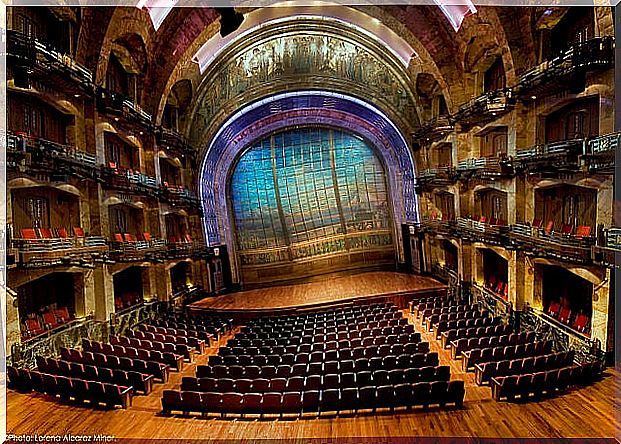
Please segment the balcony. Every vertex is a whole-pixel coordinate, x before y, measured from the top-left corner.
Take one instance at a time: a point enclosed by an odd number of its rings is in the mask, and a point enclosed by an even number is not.
[[[456,169],[456,174],[458,179],[466,179],[474,178],[495,180],[501,178],[511,178],[514,174],[513,163],[511,159],[506,157],[482,157],[480,158],[470,158],[459,162]]]
[[[81,65],[75,62],[69,55],[61,53],[45,43],[37,40],[32,37],[13,30],[7,30],[7,48],[8,56],[14,64],[25,67],[29,75],[54,86],[59,90],[64,90],[74,93],[93,93],[93,77],[91,72]]]
[[[541,94],[549,94],[562,87],[566,88],[575,80],[575,75],[599,69],[606,69],[612,67],[614,60],[614,49],[612,37],[598,37],[573,46],[552,59],[547,61],[528,71],[520,77],[518,84],[514,88],[516,95],[523,97]]]
[[[580,171],[580,156],[583,155],[585,142],[583,139],[576,139],[535,146],[527,149],[519,150],[516,153],[515,165],[516,171],[531,174],[543,174],[557,176],[560,174],[572,174]]]
[[[101,166],[101,177],[106,188],[111,188],[130,193],[157,197],[160,193],[160,187],[155,177],[146,175],[139,172],[110,164],[110,166]]]
[[[162,199],[168,202],[174,206],[196,209],[200,209],[200,202],[196,194],[192,191],[182,186],[170,185],[163,185],[161,188]]]
[[[52,176],[67,174],[81,179],[88,178],[96,179],[97,175],[96,170],[96,156],[79,150],[70,146],[31,136],[27,134],[18,134],[9,132],[7,136],[7,168],[23,172],[46,173]]]
[[[418,140],[429,142],[439,140],[443,138],[454,130],[454,123],[451,117],[446,115],[445,115],[434,118],[422,125],[418,130],[413,133],[413,137]]]
[[[495,317],[500,317],[509,320],[511,309],[511,304],[506,298],[505,294],[500,294],[488,287],[480,284],[476,282],[472,282],[470,286],[470,290],[472,297],[471,302],[479,304],[479,306],[489,311]]]
[[[439,235],[447,237],[454,237],[456,233],[456,228],[455,221],[447,218],[443,219],[432,218],[423,221],[414,229],[421,233],[430,233],[435,235]]]
[[[102,262],[107,258],[108,247],[105,239],[99,236],[76,237],[72,238],[66,237],[53,237],[49,233],[49,237],[39,238],[32,235],[27,238],[15,238],[11,240],[11,245],[16,253],[16,266],[24,268],[39,268],[59,266],[76,266],[90,268],[94,267],[94,262]],[[35,229],[21,230],[33,234]]]
[[[152,123],[152,116],[143,110],[138,104],[134,103],[132,99],[122,94],[107,90],[103,88],[98,88],[97,93],[97,102],[98,110],[122,118],[126,123],[139,125],[151,131]]]
[[[492,91],[484,94],[462,105],[454,116],[454,121],[464,126],[480,125],[495,120],[502,115],[510,111],[513,107],[515,102],[512,90],[508,88],[507,89]]]
[[[176,153],[183,154],[195,155],[196,151],[189,143],[184,136],[171,129],[160,127],[158,134],[158,142],[160,146],[165,149],[170,150]]]
[[[592,246],[593,260],[596,264],[605,266],[611,268],[619,267],[621,263],[621,228],[615,227],[604,229],[598,239],[597,244]]]
[[[589,173],[600,173],[613,174],[615,165],[615,152],[621,144],[621,133],[617,132],[588,140],[584,146],[583,162]]]
[[[434,187],[447,186],[455,183],[456,179],[455,169],[451,166],[440,166],[435,168],[430,168],[422,171],[417,178],[417,185],[420,190],[429,190]]]
[[[589,264],[591,261],[591,249],[594,244],[594,238],[586,236],[582,237],[575,235],[552,232],[544,229],[522,224],[516,224],[511,227],[509,236],[513,247],[524,250],[527,255],[538,257],[555,259],[582,264]]]
[[[188,236],[186,241],[175,241],[177,242],[168,241],[166,247],[166,254],[169,259],[176,259],[192,257],[203,257],[209,254],[209,250],[203,242],[195,241],[191,240]]]
[[[166,251],[166,243],[164,240],[155,238],[147,240],[144,239],[140,240],[135,239],[133,235],[125,234],[126,235],[116,234],[114,238],[110,243],[110,256],[114,261],[121,262],[147,261],[156,262],[160,262],[164,259],[164,255]]]
[[[506,225],[506,221],[492,219],[489,223],[485,221],[478,221],[471,219],[459,217],[456,224],[460,239],[472,242],[480,242],[491,245],[507,246],[508,242],[508,234],[510,231],[510,227]]]

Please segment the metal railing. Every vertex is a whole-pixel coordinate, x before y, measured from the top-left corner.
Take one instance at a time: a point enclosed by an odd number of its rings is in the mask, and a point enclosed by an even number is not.
[[[578,363],[591,362],[599,360],[604,360],[604,354],[599,340],[594,340],[547,316],[543,313],[528,306],[524,311],[519,312],[519,321],[521,331],[534,331],[538,340],[553,340],[553,350],[558,351],[574,350],[575,354],[575,359]]]
[[[107,341],[109,337],[109,328],[107,322],[96,321],[91,317],[85,317],[87,318],[75,320],[69,323],[23,342],[13,344],[10,355],[7,360],[9,365],[20,367],[34,367],[36,356],[59,356],[61,347],[80,347],[82,338],[87,338],[99,341]]]

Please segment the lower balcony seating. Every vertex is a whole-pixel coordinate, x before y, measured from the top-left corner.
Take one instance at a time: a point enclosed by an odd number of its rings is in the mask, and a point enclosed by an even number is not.
[[[45,307],[39,315],[33,313],[26,316],[26,317],[22,323],[22,336],[25,340],[42,334],[68,323],[73,319],[67,307],[58,307],[57,309],[55,303],[51,306]]]
[[[135,359],[140,359],[146,361],[153,361],[165,364],[179,371],[183,366],[183,356],[174,353],[169,351],[165,351],[155,350],[152,342],[150,347],[144,348],[125,347],[121,345],[116,345],[94,341],[82,338],[82,350],[87,351],[120,357],[125,357]],[[174,344],[169,344],[170,349],[174,348]],[[145,346],[148,346],[148,341],[145,341]]]
[[[466,338],[459,339],[451,342],[451,350],[452,358],[455,359],[459,358],[463,352],[479,348],[479,349],[493,347],[506,346],[532,343],[535,339],[535,332],[523,332],[521,333],[512,333],[508,335],[494,336],[489,336]]]
[[[119,357],[111,355],[106,355],[102,353],[95,353],[87,351],[83,352],[76,349],[69,349],[61,347],[61,356],[64,361],[75,362],[101,367],[115,369],[120,369],[137,372],[146,375],[151,375],[163,382],[167,382],[168,376],[169,366],[155,361],[146,361],[139,359],[133,359],[125,357]]]
[[[574,359],[574,351],[568,351],[555,353],[533,357],[522,358],[513,360],[505,360],[494,362],[481,363],[475,365],[475,382],[479,385],[489,382],[493,377],[532,373],[552,370],[563,367],[572,366]]]
[[[523,344],[473,349],[462,353],[462,366],[466,371],[473,367],[478,363],[493,362],[497,362],[503,360],[514,359],[528,357],[532,357],[551,353],[553,341],[539,341]]]
[[[249,414],[260,415],[274,415],[295,414],[299,416],[306,412],[320,415],[325,412],[334,412],[338,414],[347,411],[355,413],[365,410],[375,411],[379,409],[390,409],[392,412],[395,408],[421,406],[426,408],[432,405],[443,407],[453,403],[457,408],[462,406],[465,393],[463,381],[433,381],[435,382],[402,383],[394,385],[368,386],[295,391],[255,393],[179,391],[164,390],[162,400],[162,412],[167,415],[177,411],[186,414],[193,412],[204,414],[213,413],[223,415],[232,414],[244,416]]]
[[[39,371],[22,368],[7,367],[8,387],[19,391],[26,392],[34,391],[54,397],[59,397],[63,400],[68,401],[72,399],[77,402],[82,403],[87,400],[92,407],[104,404],[109,408],[119,407],[126,409],[132,404],[133,388],[115,384],[43,373]]]
[[[521,401],[527,401],[532,396],[536,399],[540,399],[544,393],[549,396],[553,395],[558,391],[562,391],[570,386],[590,383],[600,376],[603,370],[603,363],[599,362],[592,362],[576,366],[569,366],[558,369],[539,372],[505,376],[499,376],[491,379],[492,395],[493,399],[497,401],[503,400],[512,401],[519,397]]]
[[[507,324],[501,324],[492,326],[474,328],[476,327],[448,330],[443,332],[441,336],[441,343],[443,348],[447,348],[451,347],[451,342],[460,339],[467,339],[475,337],[508,335],[513,332],[513,328]]]
[[[36,359],[38,372],[61,376],[100,382],[115,384],[126,387],[133,387],[134,391],[147,395],[152,391],[152,375],[147,375],[137,372],[118,369],[113,369],[72,362],[45,357],[37,356]]]

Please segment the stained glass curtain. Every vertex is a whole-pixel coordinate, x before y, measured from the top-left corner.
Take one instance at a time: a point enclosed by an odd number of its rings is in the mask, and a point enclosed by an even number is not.
[[[370,146],[363,139],[338,129],[307,127],[276,133],[254,144],[241,156],[232,175],[230,189],[238,253],[242,267],[306,260],[325,255],[346,255],[350,252],[364,250],[393,250],[391,212],[389,208],[387,184],[383,166]]]

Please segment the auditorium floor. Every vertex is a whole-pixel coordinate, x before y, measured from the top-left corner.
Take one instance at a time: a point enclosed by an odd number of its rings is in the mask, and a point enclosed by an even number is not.
[[[405,411],[389,414],[299,419],[269,420],[244,419],[240,420],[176,416],[164,417],[158,415],[162,390],[166,388],[179,389],[181,376],[194,374],[195,365],[205,363],[208,355],[200,356],[193,364],[187,365],[182,373],[172,373],[167,385],[156,384],[152,395],[135,397],[132,407],[127,410],[96,410],[62,403],[42,395],[27,395],[9,391],[7,398],[7,432],[18,435],[104,434],[122,438],[225,439],[307,438],[429,436],[482,437],[615,437],[615,414],[613,408],[616,383],[613,370],[609,368],[603,381],[583,388],[571,390],[558,397],[523,404],[492,401],[490,388],[475,386],[473,373],[463,374],[460,361],[451,360],[448,350],[440,350],[437,342],[424,332],[421,325],[416,321],[416,327],[430,343],[432,351],[439,351],[441,364],[451,364],[452,379],[466,379],[466,401],[463,409],[437,409]]]

